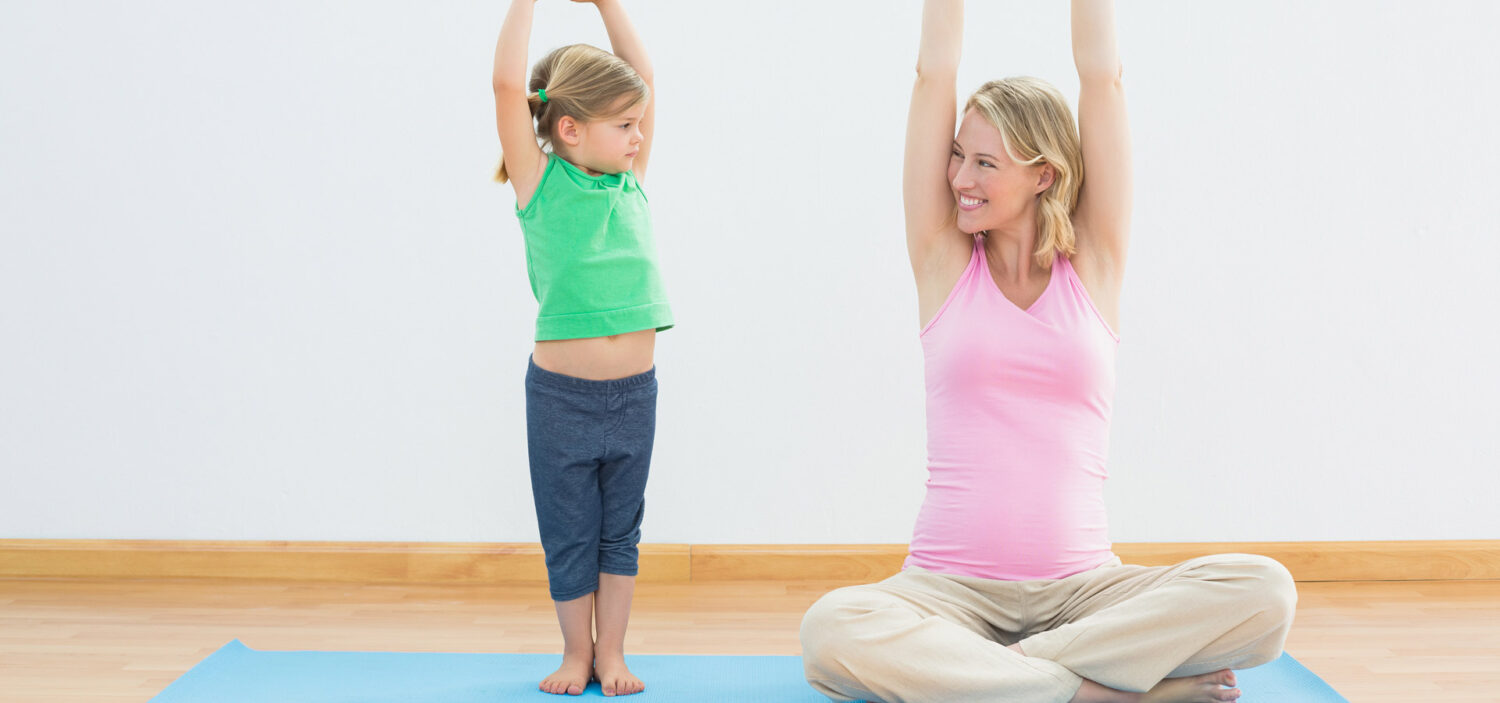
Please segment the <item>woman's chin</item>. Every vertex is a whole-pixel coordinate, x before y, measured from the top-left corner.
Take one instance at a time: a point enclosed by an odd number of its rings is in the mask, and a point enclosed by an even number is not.
[[[988,229],[973,218],[965,217],[965,213],[960,211],[956,220],[956,226],[963,233],[971,235],[978,234]]]

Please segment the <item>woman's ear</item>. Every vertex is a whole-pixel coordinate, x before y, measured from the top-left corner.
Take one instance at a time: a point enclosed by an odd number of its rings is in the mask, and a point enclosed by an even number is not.
[[[570,147],[577,146],[581,140],[579,124],[573,117],[564,115],[557,121],[555,129],[555,138],[562,141]]]
[[[1056,172],[1055,167],[1050,164],[1044,163],[1039,176],[1036,189],[1034,194],[1039,195],[1050,187],[1056,179]]]

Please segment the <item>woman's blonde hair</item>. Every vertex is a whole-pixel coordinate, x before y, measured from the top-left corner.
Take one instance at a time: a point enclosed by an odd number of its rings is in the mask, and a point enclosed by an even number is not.
[[[622,109],[628,109],[650,99],[650,88],[630,64],[617,56],[588,44],[575,44],[554,49],[533,66],[527,98],[537,134],[544,148],[550,147],[558,121],[565,115],[584,122],[612,117],[622,97],[633,97]],[[502,158],[494,178],[503,184],[509,177]],[[546,102],[542,100],[541,91],[546,91]]]
[[[1006,149],[1016,163],[1026,165],[1044,163],[1052,166],[1056,173],[1053,183],[1042,193],[1038,215],[1038,240],[1034,255],[1040,265],[1050,268],[1056,255],[1071,256],[1075,251],[1075,235],[1071,219],[1083,181],[1083,161],[1079,136],[1070,108],[1060,92],[1047,82],[1032,77],[1013,77],[985,83],[967,100],[965,110],[974,109],[1000,131]]]

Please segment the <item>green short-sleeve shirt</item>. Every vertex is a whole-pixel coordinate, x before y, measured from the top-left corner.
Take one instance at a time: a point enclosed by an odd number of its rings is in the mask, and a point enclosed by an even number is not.
[[[516,210],[524,234],[529,278],[539,306],[535,340],[540,341],[608,336],[646,329],[666,330],[674,324],[660,273],[647,198],[631,171],[593,176],[554,154],[548,154],[548,163],[538,187],[525,208]]]

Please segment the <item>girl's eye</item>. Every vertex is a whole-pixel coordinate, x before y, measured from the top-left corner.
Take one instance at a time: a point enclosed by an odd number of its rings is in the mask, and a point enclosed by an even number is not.
[[[951,152],[951,156],[955,157],[956,158],[962,158],[962,153],[961,155],[957,150]]]

